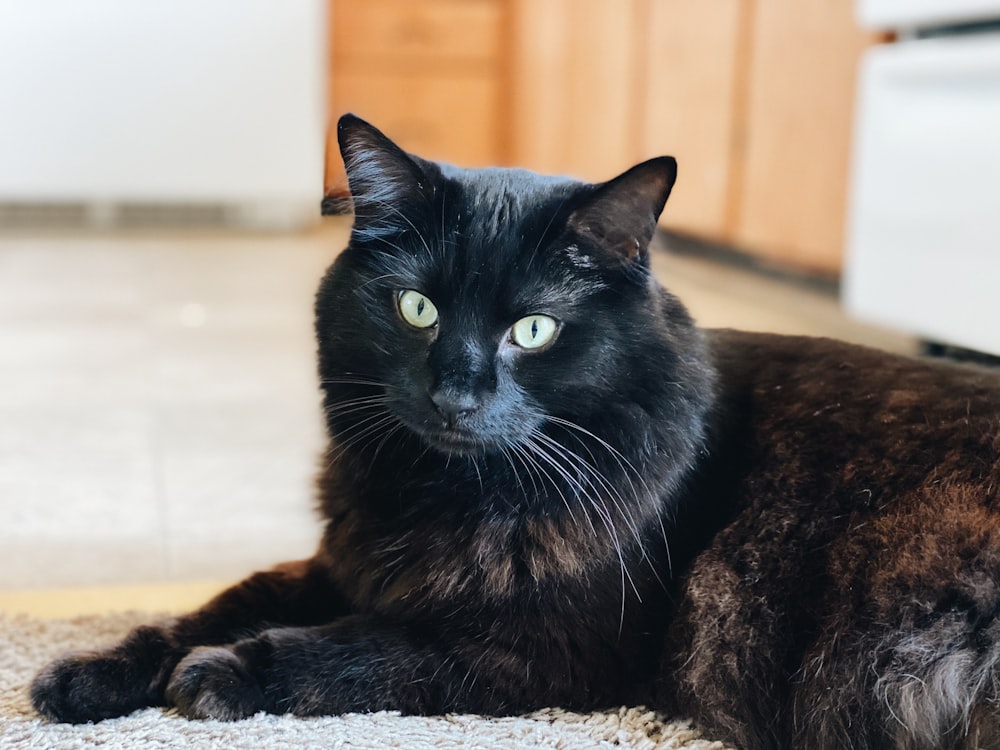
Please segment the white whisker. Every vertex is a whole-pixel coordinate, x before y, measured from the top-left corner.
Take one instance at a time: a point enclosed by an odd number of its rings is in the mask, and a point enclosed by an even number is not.
[[[669,573],[672,577],[672,561],[667,536],[659,506],[659,499],[633,464],[617,449],[609,443],[592,432],[573,422],[557,417],[549,416],[549,422],[567,428],[567,434],[573,436],[596,462],[594,455],[581,437],[575,433],[592,438],[601,447],[607,450],[618,465],[630,487],[635,490],[634,481],[628,477],[633,476],[641,485],[645,498],[653,507],[656,520],[659,526],[666,553]],[[662,586],[665,586],[653,561],[649,558],[641,539],[633,513],[629,511],[626,519],[640,544],[640,549],[644,559],[648,562],[655,576]],[[624,498],[617,492],[617,497],[625,504]],[[625,515],[624,507],[619,509]]]
[[[585,488],[552,456],[547,453],[542,446],[533,441],[525,444],[536,450],[536,455],[544,459],[551,466],[569,483],[574,490],[575,497],[580,501],[586,500],[602,522],[619,562],[621,586],[621,603],[619,629],[620,634],[624,624],[624,618],[626,598],[626,582],[632,589],[636,596],[640,597],[638,589],[626,565],[624,552],[612,517],[599,494],[593,496],[585,492]],[[542,436],[540,432],[535,431],[534,437]],[[590,515],[585,513],[589,520]]]

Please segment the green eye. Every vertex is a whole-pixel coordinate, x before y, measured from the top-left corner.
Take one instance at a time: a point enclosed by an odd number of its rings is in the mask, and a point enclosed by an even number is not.
[[[545,345],[554,339],[557,329],[557,322],[552,318],[545,315],[531,315],[517,321],[511,329],[511,337],[515,344],[525,349],[536,349]]]
[[[432,302],[425,295],[413,290],[403,290],[398,293],[397,301],[399,312],[404,321],[415,328],[430,328],[438,322],[438,311]]]

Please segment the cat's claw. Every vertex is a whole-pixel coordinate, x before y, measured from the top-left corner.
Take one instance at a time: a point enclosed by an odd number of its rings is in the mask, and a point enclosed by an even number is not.
[[[232,650],[222,647],[201,647],[193,650],[178,663],[171,676],[166,689],[166,700],[188,718],[233,721],[249,717],[265,708],[265,700],[262,688],[249,672],[243,662]]]

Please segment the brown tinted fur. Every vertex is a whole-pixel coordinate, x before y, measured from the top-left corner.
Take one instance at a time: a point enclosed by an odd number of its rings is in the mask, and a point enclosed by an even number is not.
[[[604,563],[613,544],[608,535],[598,533],[591,527],[537,518],[486,527],[462,518],[443,519],[435,528],[405,529],[405,525],[386,527],[373,518],[363,518],[363,509],[340,506],[338,499],[350,493],[342,484],[352,481],[341,472],[330,470],[319,479],[325,503],[324,512],[332,518],[321,546],[325,553],[338,561],[332,568],[333,581],[358,605],[388,611],[398,607],[407,612],[425,605],[430,609],[464,597],[481,598],[491,605],[502,605],[524,585],[514,561],[523,561],[526,573],[537,584],[582,583],[589,568]]]
[[[664,691],[677,694],[676,710],[693,713],[743,747],[782,746],[792,736],[804,747],[945,747],[944,733],[962,736],[968,724],[997,726],[987,702],[997,700],[995,669],[976,670],[974,654],[996,649],[988,629],[1000,611],[1000,516],[997,511],[1000,476],[1000,380],[994,372],[921,362],[825,340],[719,332],[712,338],[723,389],[718,430],[745,435],[733,453],[716,458],[716,470],[733,473],[731,520],[723,524],[686,574],[662,669]],[[907,661],[916,634],[946,629],[952,642],[929,640],[920,644],[921,659]],[[952,694],[953,706],[942,707],[930,679]],[[907,712],[931,716],[923,735]],[[979,675],[974,684],[960,684],[964,676]]]

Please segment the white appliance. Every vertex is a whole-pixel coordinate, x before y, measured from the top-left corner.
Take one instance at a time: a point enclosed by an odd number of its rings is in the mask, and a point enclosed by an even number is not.
[[[863,61],[859,78],[843,292],[847,309],[860,318],[905,330],[927,341],[1000,356],[1000,0],[858,0],[858,18],[869,27],[899,30],[899,41],[870,49]]]
[[[119,223],[215,221],[273,228],[293,227],[316,221],[323,185],[326,114],[326,0],[172,0],[158,3],[129,0],[0,0],[0,225],[30,221]]]

